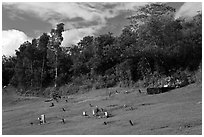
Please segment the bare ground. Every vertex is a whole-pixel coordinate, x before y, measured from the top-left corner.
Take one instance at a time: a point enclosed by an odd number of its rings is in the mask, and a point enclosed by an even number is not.
[[[9,88],[3,92],[2,101],[3,104],[2,109],[2,127],[3,135],[42,135],[46,134],[53,135],[57,134],[88,135],[129,135],[133,134],[136,135],[140,134],[145,135],[184,135],[188,134],[195,135],[202,135],[202,86],[193,84],[192,85],[160,94],[154,95],[145,95],[145,89],[142,89],[143,93],[139,94],[137,89],[131,89],[113,88],[97,90],[94,90],[87,93],[69,96],[70,97],[65,97],[58,102],[54,102],[55,106],[50,108],[51,102],[45,102],[46,98],[32,97],[23,97],[19,96],[14,93],[15,88]],[[93,107],[88,104],[96,105],[105,109],[113,115],[109,118],[103,118],[99,119],[92,116],[91,114]],[[46,116],[47,123],[39,126],[37,119],[41,114],[45,114]],[[86,110],[90,117],[83,117],[81,113]],[[110,91],[115,92],[116,89],[119,93],[117,94],[113,94],[109,97],[108,95]],[[63,117],[65,121],[64,124],[60,121]],[[133,122],[133,126],[129,123],[129,119]],[[66,111],[62,111],[63,107]],[[125,93],[126,90],[130,93]],[[105,126],[104,122],[108,123]],[[68,102],[64,101],[68,99]]]

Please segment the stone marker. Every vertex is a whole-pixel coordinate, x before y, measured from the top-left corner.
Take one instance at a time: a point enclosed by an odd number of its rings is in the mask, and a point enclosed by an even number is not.
[[[62,119],[62,123],[65,124],[65,119]]]
[[[38,118],[39,124],[42,125],[40,124],[45,124],[46,122],[44,113],[43,115],[40,115],[42,116]]]
[[[132,127],[134,125],[132,121],[130,119],[129,122],[131,125]]]
[[[40,125],[42,124],[41,118],[39,116],[38,120]]]
[[[44,113],[43,115],[42,113],[41,118],[42,124],[45,124],[46,122]]]
[[[95,110],[93,108],[92,113],[94,117],[95,115]]]
[[[130,107],[130,110],[134,110],[133,107]]]
[[[82,115],[84,116],[88,116],[87,115],[86,111],[83,111]]]
[[[54,105],[54,103],[52,103],[50,107],[53,107]]]
[[[104,112],[105,117],[108,118],[108,112]]]

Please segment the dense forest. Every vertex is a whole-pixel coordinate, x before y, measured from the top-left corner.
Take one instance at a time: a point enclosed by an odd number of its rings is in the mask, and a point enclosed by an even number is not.
[[[72,94],[81,91],[86,91],[92,88],[96,89],[117,86],[127,87],[150,86],[160,86],[158,82],[168,77],[172,77],[175,79],[185,80],[187,84],[195,82],[201,74],[196,75],[197,71],[201,71],[202,55],[202,13],[198,11],[197,15],[189,19],[182,18],[174,19],[175,9],[164,4],[150,4],[137,10],[136,14],[128,17],[129,25],[125,26],[119,36],[116,36],[111,32],[97,36],[85,36],[77,45],[61,45],[63,39],[62,34],[64,30],[64,23],[59,23],[49,34],[44,33],[38,38],[32,40],[32,42],[25,42],[20,45],[14,56],[7,57],[5,56],[2,57],[2,86],[10,84],[19,88],[21,93],[30,92],[36,95],[49,95],[54,87],[56,92],[63,94]]]

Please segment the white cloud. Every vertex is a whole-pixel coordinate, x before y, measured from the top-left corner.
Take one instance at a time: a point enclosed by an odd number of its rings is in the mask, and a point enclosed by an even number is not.
[[[85,36],[90,36],[94,35],[97,31],[99,29],[101,29],[97,26],[93,27],[92,27],[77,29],[73,29],[63,32],[63,36],[64,38],[62,44],[62,46],[70,46],[72,44],[76,44]]]
[[[113,18],[120,14],[121,11],[128,10],[136,10],[139,6],[143,6],[147,3],[133,3],[109,2],[105,3],[99,2],[88,3],[88,2],[84,3],[70,2],[59,2],[51,3],[45,2],[47,3],[23,2],[11,3],[3,3],[4,8],[5,8],[9,9],[12,14],[17,14],[15,15],[20,16],[23,14],[27,14],[30,16],[34,16],[39,18],[44,21],[48,22],[53,25],[54,28],[58,22],[64,22],[65,19],[66,20],[65,25],[65,29],[67,29],[66,27],[71,27],[72,29],[63,33],[64,39],[63,45],[67,45],[69,43],[75,44],[86,35],[94,35],[94,33],[103,27],[107,25],[107,19]],[[81,27],[77,25],[80,22],[66,21],[72,19],[73,19],[75,18],[79,18],[83,19],[83,22],[96,22],[96,24],[84,28],[78,29],[75,27]]]
[[[126,10],[136,10],[141,6],[143,6],[149,3],[145,2],[147,3],[143,2],[124,2],[122,3],[118,3],[118,5],[116,7],[117,10],[115,11]]]
[[[106,23],[106,19],[111,18],[112,18],[118,15],[120,11],[127,10],[133,10],[137,9],[137,7],[145,5],[146,3],[137,2],[133,3],[127,2],[126,4],[125,2],[121,3],[122,2],[116,3],[105,3],[99,2],[101,3],[96,2],[92,3],[62,2],[57,2],[53,3],[49,2],[44,3],[36,2],[23,2],[11,3],[7,3],[3,2],[3,7],[9,9],[12,14],[16,14],[20,16],[22,13],[36,16],[45,21],[47,21],[53,25],[56,25],[55,23],[65,19],[71,19],[79,17],[85,20],[86,21],[98,21],[99,25],[101,24],[105,24]],[[107,8],[108,5],[113,5],[112,8]]]
[[[188,3],[184,3],[180,8],[177,13],[176,12],[175,18],[184,17],[192,17],[196,15],[197,13],[197,11],[202,11],[202,3],[200,2],[186,2]]]
[[[104,15],[101,10],[91,8],[83,4],[79,3],[37,3],[33,3],[29,2],[27,3],[3,3],[3,5],[5,8],[10,9],[16,14],[26,13],[32,15],[34,15],[42,19],[42,20],[50,22],[52,24],[54,21],[55,20],[58,22],[63,19],[72,19],[78,17],[80,17],[87,21],[92,21],[96,19],[97,18],[101,18],[99,19],[103,20],[103,17],[107,17],[110,15]]]
[[[32,39],[28,37],[24,32],[18,30],[14,30],[14,29],[12,30],[3,30],[2,33],[2,54],[7,56],[11,56],[15,55],[15,50],[17,50],[23,42],[28,41],[26,40],[30,41]]]

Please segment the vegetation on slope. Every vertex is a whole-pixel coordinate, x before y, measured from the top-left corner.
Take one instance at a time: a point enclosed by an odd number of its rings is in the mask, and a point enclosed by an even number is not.
[[[2,57],[2,81],[3,86],[11,84],[21,89],[20,93],[25,93],[25,91],[31,90],[37,95],[49,95],[51,90],[44,90],[53,86],[62,94],[68,94],[75,93],[81,90],[85,91],[91,88],[101,88],[112,87],[116,85],[125,86],[148,86],[155,85],[155,81],[161,81],[169,76],[182,80],[187,81],[187,84],[195,82],[198,77],[195,73],[201,65],[202,55],[202,15],[200,12],[190,20],[178,18],[174,19],[175,9],[164,4],[156,4],[152,3],[138,10],[135,15],[129,17],[130,24],[124,27],[120,36],[115,36],[111,33],[94,36],[85,36],[77,45],[60,45],[63,40],[62,33],[64,30],[64,23],[58,24],[56,28],[51,30],[51,35],[44,33],[38,38],[31,41],[33,42],[25,42],[21,44],[14,57]],[[53,89],[54,93],[57,90]]]

